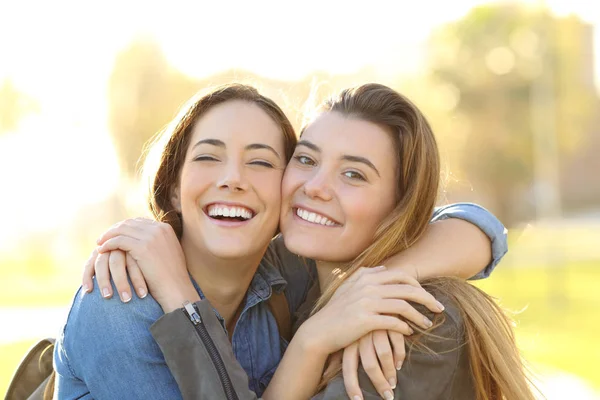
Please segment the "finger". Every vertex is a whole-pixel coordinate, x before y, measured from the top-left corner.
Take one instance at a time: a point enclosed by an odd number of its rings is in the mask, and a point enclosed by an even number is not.
[[[148,290],[146,282],[142,272],[137,262],[130,254],[131,253],[126,253],[126,257],[127,269],[131,282],[139,298],[143,298],[147,296]]]
[[[392,284],[388,285],[378,285],[377,287],[373,288],[381,298],[390,298],[406,300],[421,304],[427,307],[430,311],[438,313],[444,311],[444,306],[431,294],[424,289],[405,284]]]
[[[144,231],[141,229],[143,225],[138,222],[130,221],[132,222],[122,222],[113,226],[103,233],[97,241],[97,244],[100,245],[104,244],[109,239],[119,236],[126,236],[138,239],[144,235]]]
[[[140,240],[136,239],[132,237],[120,235],[107,240],[98,248],[98,253],[103,253],[115,250],[122,250],[126,252],[131,252],[136,250],[140,244]]]
[[[397,332],[406,336],[409,336],[415,333],[413,330],[408,324],[408,323],[401,319],[396,316],[386,315],[381,315],[377,314],[369,317],[365,322],[366,326],[368,326],[372,331],[379,330],[388,330]]]
[[[387,332],[381,330],[373,332],[373,343],[382,372],[386,379],[392,389],[395,389],[397,380],[392,347]]]
[[[361,277],[379,272],[384,270],[387,268],[384,266],[377,266],[372,268],[368,267],[360,267],[349,276],[346,281],[350,283],[358,281]]]
[[[383,314],[396,314],[409,321],[410,321],[424,329],[430,328],[433,324],[431,320],[422,314],[407,302],[403,300],[393,299],[383,299],[376,301],[376,312]]]
[[[412,276],[398,269],[386,269],[388,268],[380,270],[376,273],[364,275],[362,279],[365,283],[386,284],[407,284],[416,287],[421,287],[420,283]]]
[[[94,287],[93,283],[94,269],[95,262],[99,252],[95,249],[85,263],[82,280],[82,284],[83,290],[87,293],[92,292]]]
[[[343,380],[348,397],[354,400],[363,399],[363,398],[358,379],[359,351],[358,342],[354,342],[343,350],[342,369]]]
[[[364,369],[376,390],[384,399],[393,398],[392,388],[382,371],[381,367],[378,361],[372,334],[368,334],[359,340],[359,349],[361,362]]]
[[[121,300],[126,303],[130,301],[132,297],[131,293],[131,289],[128,281],[126,267],[126,256],[124,252],[120,250],[114,250],[109,253],[109,268],[111,277],[117,290],[117,292]]]
[[[95,270],[96,280],[101,292],[102,297],[107,298],[111,298],[113,293],[112,286],[110,282],[109,265],[109,253],[100,253],[96,259],[95,266],[94,265]]]
[[[391,331],[387,331],[388,336],[390,340],[392,346],[394,361],[394,365],[396,370],[400,370],[402,366],[406,356],[405,341],[405,336],[397,332]]]

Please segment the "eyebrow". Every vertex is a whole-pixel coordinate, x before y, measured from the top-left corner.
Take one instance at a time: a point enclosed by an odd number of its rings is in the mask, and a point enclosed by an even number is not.
[[[268,145],[261,143],[253,143],[248,145],[243,149],[248,150],[265,149],[273,153],[280,159],[282,158],[277,151],[272,147]],[[206,144],[222,148],[226,148],[226,144],[222,141],[217,139],[204,139],[197,142],[194,146],[194,148],[202,144]]]
[[[374,170],[374,171],[380,178],[380,173],[373,163],[368,159],[364,157],[351,155],[343,155],[340,159],[351,162],[356,162],[364,164]],[[302,140],[297,143],[297,146],[304,146],[316,152],[320,153],[322,152],[320,148],[312,142],[306,140]]]

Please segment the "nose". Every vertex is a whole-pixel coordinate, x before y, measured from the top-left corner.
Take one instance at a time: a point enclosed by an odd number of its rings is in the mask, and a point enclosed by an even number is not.
[[[217,185],[219,189],[223,189],[228,190],[234,192],[240,192],[248,190],[248,184],[245,180],[240,166],[236,164],[232,164],[227,166],[217,181]]]
[[[307,180],[303,186],[304,193],[312,199],[318,199],[324,201],[329,201],[333,198],[330,184],[327,176],[323,173],[316,172],[311,178]]]

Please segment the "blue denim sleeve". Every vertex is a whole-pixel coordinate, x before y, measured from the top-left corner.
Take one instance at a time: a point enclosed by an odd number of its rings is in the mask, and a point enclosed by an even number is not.
[[[94,281],[95,288],[92,293],[86,294],[80,290],[75,297],[63,333],[57,340],[54,355],[54,363],[57,376],[55,391],[55,398],[66,399],[82,398],[105,399],[180,399],[181,395],[176,382],[169,370],[159,347],[151,335],[149,328],[164,313],[159,304],[149,296],[141,300],[135,296],[129,303],[122,303],[117,296],[107,300],[101,298],[99,289]]]
[[[456,203],[436,208],[434,211],[431,222],[435,222],[449,218],[458,218],[469,222],[475,225],[488,236],[491,242],[492,250],[492,262],[481,271],[470,279],[478,279],[487,278],[508,251],[507,236],[507,231],[503,224],[490,212],[481,206],[471,203]]]

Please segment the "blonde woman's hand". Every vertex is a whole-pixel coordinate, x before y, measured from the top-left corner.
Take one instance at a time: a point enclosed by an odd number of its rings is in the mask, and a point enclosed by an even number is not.
[[[96,275],[100,274],[102,285],[106,285],[107,280],[106,264],[104,260],[108,259],[110,273],[119,291],[125,287],[129,288],[125,267],[129,270],[139,271],[145,281],[150,292],[163,308],[167,312],[179,307],[184,300],[194,301],[198,299],[198,295],[189,277],[183,252],[173,229],[167,224],[144,218],[136,218],[123,221],[113,226],[98,239],[98,257],[95,262],[96,270]],[[112,255],[120,250],[125,256],[125,263],[122,262],[122,257]],[[117,265],[111,265],[115,260]],[[100,286],[104,291],[104,286]]]
[[[130,282],[139,298],[143,298],[147,295],[148,291],[145,279],[138,265],[129,253],[120,250],[116,250],[105,253],[99,254],[97,249],[95,249],[85,263],[82,280],[82,288],[88,293],[92,292],[93,288],[93,277],[95,276],[102,295],[106,299],[113,297],[113,289],[110,281],[113,280],[119,296],[122,301],[126,303],[130,301],[132,297]]]

